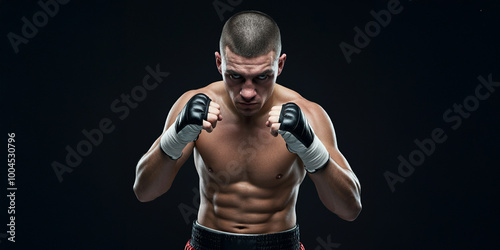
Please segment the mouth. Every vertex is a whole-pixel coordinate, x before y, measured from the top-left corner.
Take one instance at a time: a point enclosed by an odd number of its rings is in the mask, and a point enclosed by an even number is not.
[[[237,102],[237,104],[240,108],[245,109],[252,109],[257,107],[258,105],[258,103],[254,102],[250,103],[246,102]]]
[[[249,107],[257,105],[259,103],[254,102],[250,103],[246,102],[238,102],[239,105],[243,106],[247,106]]]

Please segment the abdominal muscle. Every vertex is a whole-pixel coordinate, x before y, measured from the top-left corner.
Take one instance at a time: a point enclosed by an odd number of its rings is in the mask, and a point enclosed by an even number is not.
[[[219,168],[214,165],[207,165],[195,147],[194,153],[195,163],[200,179],[200,206],[198,214],[198,223],[209,228],[232,233],[247,234],[263,234],[279,232],[293,228],[296,224],[296,217],[295,208],[300,184],[305,176],[304,170],[298,166],[297,160],[294,155],[287,152],[282,152],[272,157],[274,160],[281,159],[280,163],[272,167],[267,164],[273,164],[273,159],[269,160],[270,157],[253,159],[252,163],[244,163],[237,161],[233,161],[234,164],[242,164],[237,172],[231,172],[230,164],[222,164],[223,168]]]

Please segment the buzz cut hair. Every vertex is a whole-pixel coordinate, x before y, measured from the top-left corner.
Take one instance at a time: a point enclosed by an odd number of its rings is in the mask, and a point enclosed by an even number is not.
[[[279,27],[273,19],[268,15],[259,11],[251,10],[239,12],[228,19],[223,28],[219,43],[221,54],[225,54],[225,47],[229,48],[235,54],[248,58],[252,58],[266,54],[273,50],[275,53],[275,59],[279,58],[281,51],[281,39]]]

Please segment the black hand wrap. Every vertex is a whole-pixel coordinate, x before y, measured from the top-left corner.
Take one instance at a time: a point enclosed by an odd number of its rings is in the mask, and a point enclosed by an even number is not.
[[[203,120],[207,120],[208,113],[209,107],[211,100],[207,95],[201,93],[195,95],[189,100],[180,113],[176,123],[176,132],[179,133],[185,126],[193,124],[194,125],[203,125]]]
[[[307,148],[313,143],[314,135],[309,125],[305,116],[298,105],[290,102],[282,105],[279,119],[279,123],[281,123],[279,130],[288,131],[293,135]]]

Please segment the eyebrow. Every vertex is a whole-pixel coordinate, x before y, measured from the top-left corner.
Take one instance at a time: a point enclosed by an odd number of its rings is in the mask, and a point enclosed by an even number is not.
[[[266,70],[258,74],[255,75],[261,76],[259,75],[264,75],[270,73],[274,72],[272,71],[274,70],[269,69],[267,70]],[[244,75],[240,73],[232,70],[226,70],[226,73],[231,74],[233,74]]]

